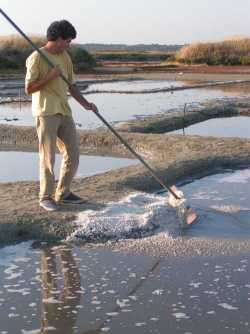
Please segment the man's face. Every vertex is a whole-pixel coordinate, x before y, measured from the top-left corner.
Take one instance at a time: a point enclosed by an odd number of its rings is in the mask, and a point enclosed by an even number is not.
[[[72,40],[71,38],[66,39],[62,39],[61,37],[59,38],[55,41],[56,43],[57,52],[60,53],[64,51],[70,47],[70,44]]]

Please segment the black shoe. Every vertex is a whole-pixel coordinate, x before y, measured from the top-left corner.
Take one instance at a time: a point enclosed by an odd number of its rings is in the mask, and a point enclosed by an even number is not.
[[[41,208],[42,207],[44,210],[49,211],[57,211],[58,209],[58,208],[55,202],[53,201],[55,200],[49,199],[44,199],[46,200],[42,200],[39,204]]]
[[[69,204],[80,204],[84,203],[84,200],[80,197],[71,192],[70,194],[65,197],[64,197],[59,201],[60,203]]]

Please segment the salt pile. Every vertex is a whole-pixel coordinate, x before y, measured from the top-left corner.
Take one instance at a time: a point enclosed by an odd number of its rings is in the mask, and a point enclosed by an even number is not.
[[[154,233],[156,229],[163,231],[170,235],[178,228],[178,222],[176,216],[175,211],[167,205],[167,198],[165,197],[151,194],[141,193],[135,193],[129,195],[122,200],[117,202],[109,202],[103,210],[97,211],[90,210],[79,213],[77,218],[73,223],[76,228],[74,232],[66,239],[68,240],[81,239],[85,241],[105,241],[111,239],[136,238],[141,238]]]

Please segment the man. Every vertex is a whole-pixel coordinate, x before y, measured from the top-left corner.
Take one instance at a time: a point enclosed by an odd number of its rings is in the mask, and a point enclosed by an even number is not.
[[[70,188],[72,180],[77,170],[79,162],[79,152],[75,125],[72,117],[72,113],[67,98],[67,90],[72,94],[85,109],[98,112],[97,107],[82,97],[78,89],[73,85],[74,79],[73,66],[70,57],[66,51],[72,41],[76,36],[76,31],[72,24],[65,20],[52,22],[47,31],[47,44],[40,49],[51,61],[56,66],[52,69],[38,52],[34,51],[28,58],[26,62],[27,71],[26,75],[25,84],[27,94],[32,94],[32,108],[33,114],[36,119],[36,126],[39,143],[40,171],[40,187],[39,202],[41,207],[48,211],[54,211],[58,209],[57,203],[66,203],[75,204],[82,203],[82,199],[70,191]],[[54,193],[54,168],[56,145],[63,157],[58,184]],[[69,87],[60,77],[61,72],[65,76],[72,85]]]

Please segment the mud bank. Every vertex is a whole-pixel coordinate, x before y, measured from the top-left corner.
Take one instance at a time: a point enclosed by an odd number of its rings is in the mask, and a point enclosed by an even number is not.
[[[212,118],[236,116],[250,115],[250,98],[236,98],[238,99],[228,101],[222,100],[209,101],[197,107],[190,109],[190,106],[187,105],[184,110],[149,116],[143,118],[131,120],[126,122],[121,122],[116,125],[116,129],[120,131],[143,133],[163,133],[189,126],[193,124],[207,120]]]

